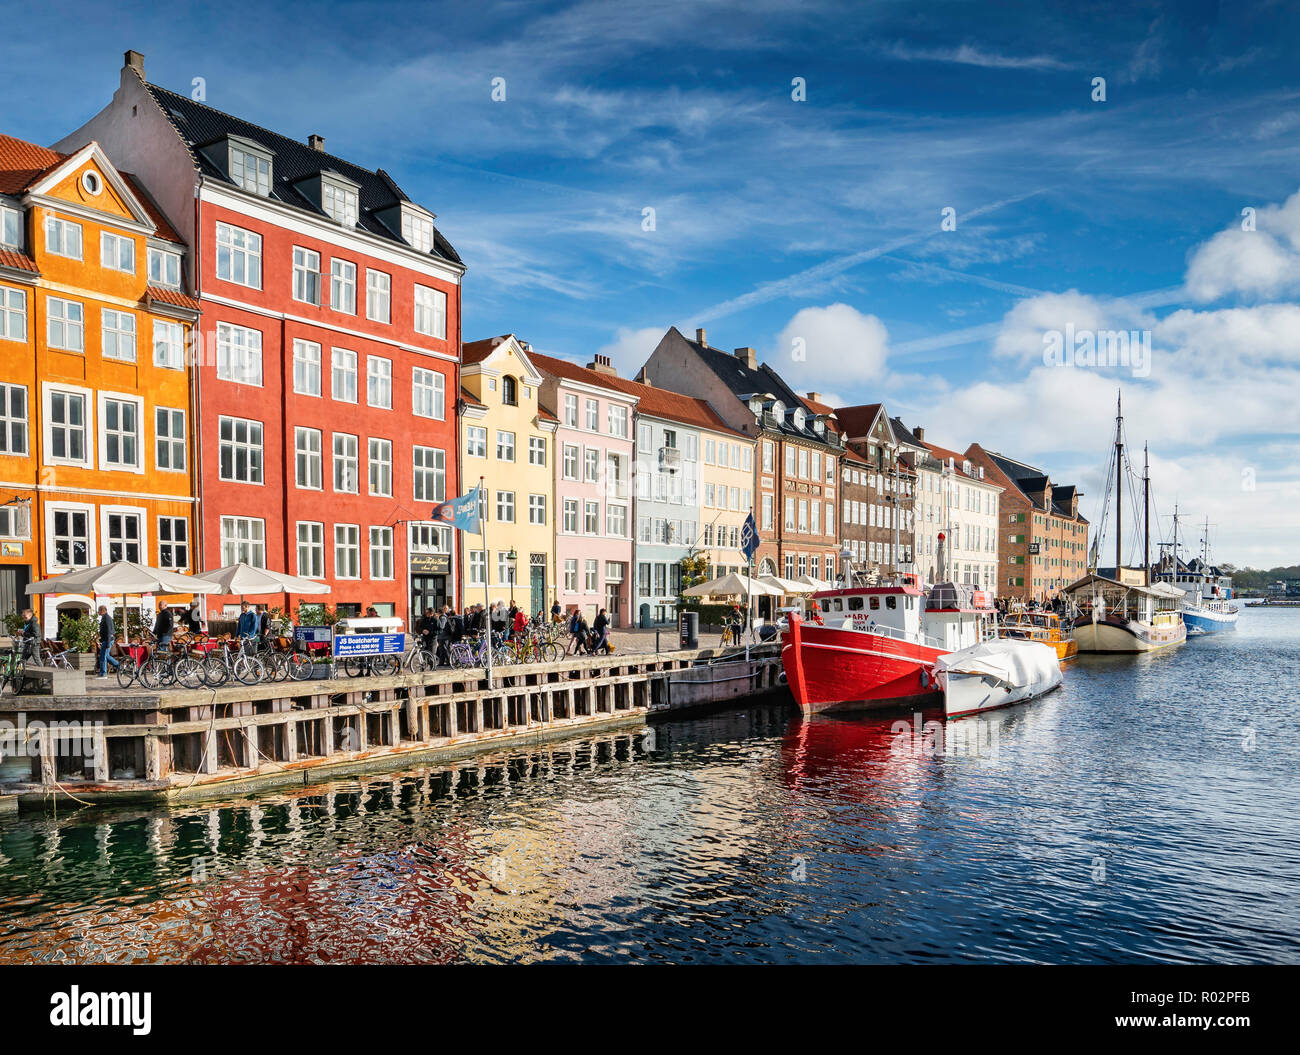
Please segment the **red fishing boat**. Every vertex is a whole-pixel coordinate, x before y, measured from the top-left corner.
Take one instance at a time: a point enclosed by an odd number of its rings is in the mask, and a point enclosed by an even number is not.
[[[792,613],[782,651],[783,666],[791,692],[804,713],[935,706],[941,703],[941,693],[934,680],[933,664],[940,656],[977,644],[993,636],[994,612],[987,593],[947,581],[924,590],[913,575],[903,575],[893,584],[835,588],[813,594],[822,623],[804,621]]]

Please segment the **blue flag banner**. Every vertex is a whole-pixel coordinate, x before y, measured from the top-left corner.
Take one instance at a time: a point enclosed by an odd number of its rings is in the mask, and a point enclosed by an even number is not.
[[[449,524],[461,530],[471,533],[480,532],[479,507],[481,486],[476,486],[473,490],[462,496],[445,501],[434,506],[431,515],[431,520]]]
[[[753,556],[760,544],[756,521],[751,510],[742,528],[740,539],[740,549],[748,562],[752,561]]]

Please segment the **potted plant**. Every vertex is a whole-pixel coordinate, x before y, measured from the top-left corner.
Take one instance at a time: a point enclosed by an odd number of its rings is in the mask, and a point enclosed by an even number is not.
[[[89,671],[95,668],[95,654],[98,643],[98,620],[89,613],[74,617],[67,615],[61,616],[59,629],[60,639],[68,653],[67,658],[74,669]]]

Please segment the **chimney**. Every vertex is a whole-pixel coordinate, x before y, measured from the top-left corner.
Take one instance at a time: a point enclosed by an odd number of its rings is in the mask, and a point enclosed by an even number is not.
[[[736,358],[744,362],[749,369],[755,370],[757,367],[755,350],[751,347],[741,347],[734,350],[734,354]]]
[[[313,134],[308,137],[307,144],[313,151],[323,152],[325,140],[323,136],[317,134]]]
[[[696,328],[696,342],[702,346],[707,346],[706,331],[702,328]]]
[[[911,430],[919,442],[924,442],[924,428],[920,426],[916,426]]]
[[[606,355],[596,354],[594,357],[594,361],[588,364],[588,368],[597,372],[614,376],[618,376],[617,370],[612,366],[610,357]]]
[[[639,383],[648,387],[653,387],[653,384],[647,374],[645,366],[643,365],[635,379],[637,383]]]
[[[807,399],[813,402],[821,403],[823,401],[820,393],[811,391],[805,394]]]
[[[142,80],[145,80],[144,57],[143,53],[133,50],[127,50],[124,55],[124,67],[135,71]]]

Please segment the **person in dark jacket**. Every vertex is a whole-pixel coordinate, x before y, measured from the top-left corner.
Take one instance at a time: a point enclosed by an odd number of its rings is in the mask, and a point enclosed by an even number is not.
[[[591,649],[591,634],[589,625],[586,620],[584,615],[578,612],[575,638],[577,643],[575,649],[575,654],[580,650],[590,653]]]
[[[266,605],[261,605],[258,609],[257,638],[258,636],[260,646],[266,646],[269,637],[271,632],[271,618]]]
[[[170,648],[174,627],[174,618],[170,609],[164,605],[159,610],[156,617],[153,632],[156,639],[158,649],[164,651]]]
[[[600,608],[592,626],[593,637],[592,652],[603,652],[608,641],[609,631],[609,620],[606,613],[606,609]]]
[[[186,623],[191,633],[196,634],[202,633],[204,628],[203,623],[202,603],[197,597],[189,609],[186,616]]]
[[[121,664],[111,655],[115,634],[114,622],[106,606],[101,605],[98,609],[99,619],[99,646],[97,662],[98,678],[107,678],[107,667],[110,663],[116,669]]]
[[[415,631],[420,639],[421,648],[432,653],[435,647],[436,629],[436,617],[432,605],[425,608],[424,615],[416,622]]]
[[[451,635],[450,614],[450,607],[444,604],[436,616],[436,636],[437,640],[436,653],[437,661],[440,666],[450,666],[450,653],[449,648]]]
[[[22,657],[25,663],[34,663],[39,661],[41,634],[40,627],[32,609],[26,608],[21,612],[23,621],[22,632]]]
[[[242,602],[240,615],[237,624],[237,635],[241,641],[250,640],[256,637],[258,621],[248,602]]]

